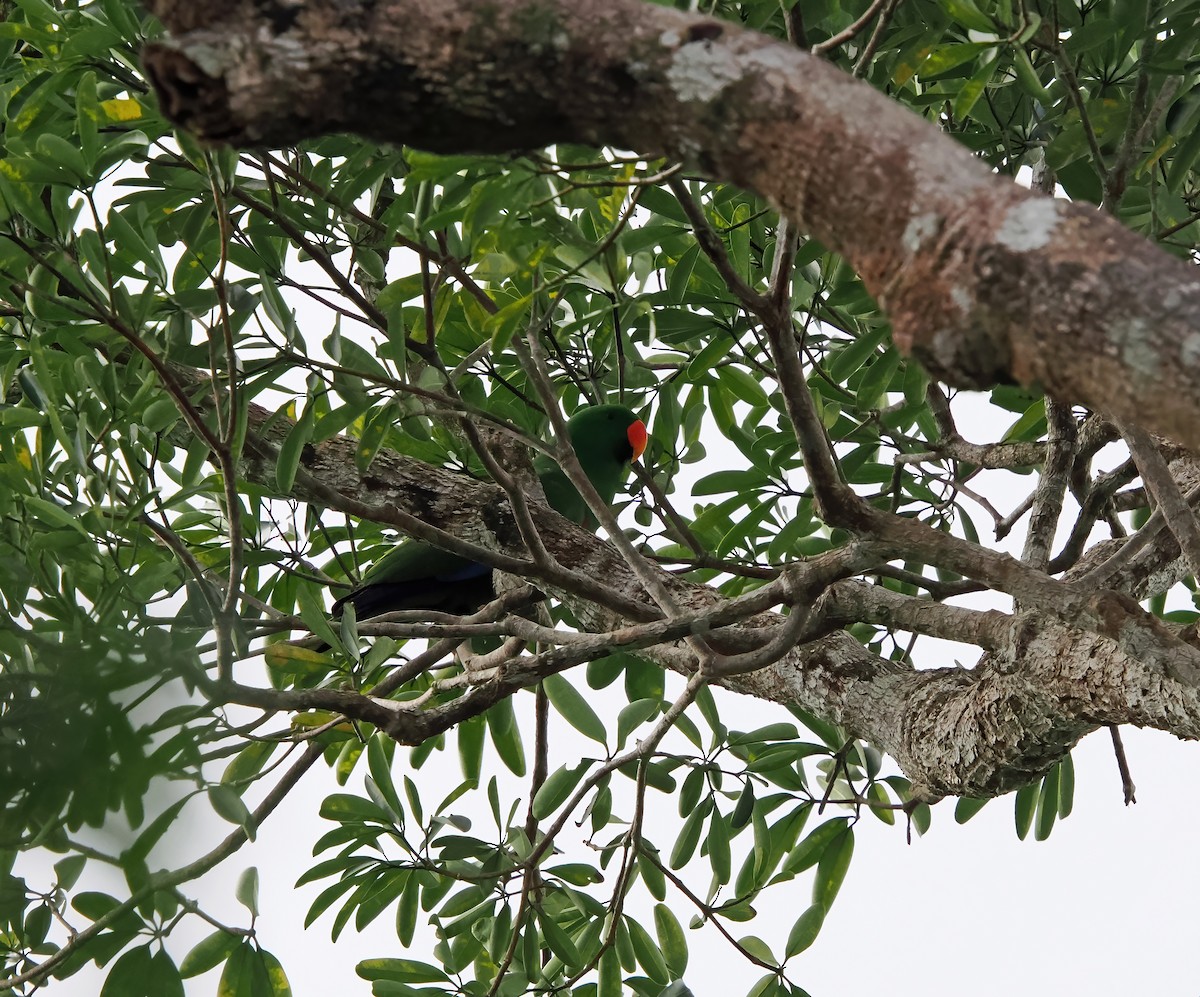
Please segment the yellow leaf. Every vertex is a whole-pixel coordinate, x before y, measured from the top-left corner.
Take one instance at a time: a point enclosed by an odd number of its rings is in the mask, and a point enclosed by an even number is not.
[[[31,450],[23,436],[17,435],[15,443],[16,457],[17,461],[25,470],[32,471],[33,465]]]
[[[297,662],[317,664],[329,664],[330,659],[328,655],[309,648],[297,645],[284,643],[270,645],[264,652],[264,660],[270,667],[283,667]]]
[[[1159,143],[1152,152],[1150,156],[1137,168],[1135,175],[1140,177],[1151,172],[1161,157],[1170,149],[1174,146],[1175,140],[1173,136],[1167,134]]]
[[[292,717],[292,722],[294,726],[315,728],[326,724],[333,719],[334,715],[326,711],[312,710],[303,713],[297,714]]]
[[[110,122],[125,122],[137,120],[143,117],[143,111],[139,102],[131,98],[116,98],[103,101],[100,104]]]

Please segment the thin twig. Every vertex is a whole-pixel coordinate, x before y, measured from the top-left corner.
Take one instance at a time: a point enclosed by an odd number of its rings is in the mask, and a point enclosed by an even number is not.
[[[684,181],[675,175],[667,183],[693,227],[693,233],[701,249],[713,264],[730,290],[745,305],[752,311],[759,312],[766,306],[767,299],[748,285],[735,268],[720,237],[711,225],[700,204],[693,198]]]
[[[1157,511],[1162,514],[1168,527],[1178,542],[1191,574],[1200,578],[1200,526],[1188,500],[1184,496],[1157,444],[1147,432],[1128,422],[1120,422],[1119,427],[1128,444],[1146,486],[1157,503]]]
[[[1021,559],[1035,569],[1045,570],[1049,562],[1051,548],[1061,512],[1075,455],[1076,422],[1069,406],[1047,398],[1045,402],[1048,431],[1045,462],[1040,479],[1033,495],[1032,513]]]
[[[1132,778],[1130,769],[1118,725],[1114,724],[1108,724],[1121,778],[1124,800],[1126,807],[1136,802],[1135,792],[1136,788]]]
[[[876,16],[884,7],[890,4],[893,0],[873,0],[873,2],[864,14],[849,26],[826,40],[812,46],[810,51],[815,55],[822,55],[854,39]]]
[[[1056,43],[1051,50],[1055,61],[1063,77],[1068,95],[1080,117],[1091,155],[1091,162],[1103,185],[1107,179],[1107,167],[1084,100],[1081,87],[1070,61],[1070,57],[1062,43]]]
[[[862,78],[882,40],[891,19],[901,0],[890,0],[883,10],[868,42],[853,69],[852,74],[855,78]]]

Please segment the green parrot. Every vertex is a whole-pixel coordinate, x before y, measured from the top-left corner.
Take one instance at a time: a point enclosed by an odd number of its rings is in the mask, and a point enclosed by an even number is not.
[[[474,612],[493,598],[492,568],[414,540],[407,540],[383,555],[365,574],[358,588],[333,603],[333,614],[338,617],[347,603],[354,605],[357,620],[372,618],[391,611],[421,609],[464,615]],[[632,462],[642,455],[648,439],[645,425],[630,409],[619,405],[597,405],[577,411],[567,422],[568,434],[583,470],[605,503],[611,503]],[[533,463],[550,507],[579,525],[594,526],[595,522],[583,498],[553,460],[540,454]]]

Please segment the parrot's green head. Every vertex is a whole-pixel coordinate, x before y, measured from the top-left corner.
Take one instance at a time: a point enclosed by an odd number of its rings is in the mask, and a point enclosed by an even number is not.
[[[568,421],[567,426],[571,441],[585,471],[591,476],[590,465],[616,466],[623,472],[626,466],[641,456],[647,444],[648,436],[644,422],[625,406],[606,404],[585,408],[575,413]]]
[[[606,404],[580,409],[566,422],[570,440],[583,470],[603,500],[610,504],[623,481],[631,463],[643,454],[648,440],[646,425],[626,406]],[[536,464],[549,505],[576,523],[591,524],[592,518],[583,499],[554,463],[547,458],[539,458]]]

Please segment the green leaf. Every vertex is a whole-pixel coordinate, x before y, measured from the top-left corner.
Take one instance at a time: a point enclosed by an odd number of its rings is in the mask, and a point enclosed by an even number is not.
[[[538,790],[534,798],[532,807],[535,818],[542,820],[548,817],[565,803],[585,773],[590,763],[585,762],[573,767],[561,766],[550,775]]]
[[[276,485],[281,495],[287,495],[291,493],[303,454],[304,449],[312,440],[315,417],[315,406],[310,403],[290,431],[280,447],[276,465]]]
[[[1075,781],[1075,775],[1072,755],[1068,753],[1059,764],[1059,790],[1058,815],[1061,820],[1069,816],[1073,808],[1073,804]]]
[[[688,946],[682,927],[672,911],[663,903],[657,903],[654,908],[654,919],[658,941],[667,967],[673,979],[681,977],[685,971],[688,963]]]
[[[391,823],[391,815],[377,804],[352,794],[336,793],[325,797],[318,812],[325,819],[343,822],[374,822],[387,825]]]
[[[208,792],[209,802],[215,812],[226,821],[240,826],[245,830],[252,841],[254,824],[253,818],[238,792],[228,785],[220,784],[209,787]]]
[[[1053,103],[1053,96],[1045,87],[1038,73],[1034,67],[1026,50],[1020,46],[1015,46],[1009,50],[1013,60],[1013,68],[1018,82],[1028,95],[1047,105]]]
[[[595,258],[595,250],[569,245],[560,245],[555,248],[555,255],[572,271],[600,290],[611,293],[615,291],[610,278],[599,259]]]
[[[609,948],[601,955],[599,963],[598,981],[596,997],[622,997],[623,991],[623,979],[620,959],[615,949]]]
[[[941,6],[959,24],[976,31],[995,33],[997,25],[975,5],[974,0],[941,0]]]
[[[152,955],[146,982],[146,992],[157,997],[184,997],[185,992],[181,972],[165,949],[160,949]]]
[[[142,423],[149,431],[157,433],[167,432],[182,416],[175,401],[171,398],[161,398],[148,405],[142,417]]]
[[[786,722],[777,722],[745,732],[730,731],[729,742],[732,745],[750,744],[769,741],[793,741],[799,739],[799,732],[794,724]]]
[[[953,43],[940,47],[932,52],[921,68],[920,75],[925,79],[947,72],[967,62],[973,62],[983,53],[995,47],[995,42],[982,42]]]
[[[1054,765],[1044,778],[1038,796],[1035,826],[1035,840],[1042,841],[1048,838],[1058,815],[1059,803],[1059,785],[1060,765]]]
[[[406,958],[376,958],[364,960],[358,963],[356,971],[361,978],[371,981],[384,980],[413,984],[428,983],[450,983],[450,977],[440,968],[428,963]]]
[[[1192,131],[1176,148],[1167,172],[1166,183],[1167,188],[1170,192],[1174,193],[1179,191],[1190,174],[1197,159],[1200,155],[1200,128]]]
[[[656,849],[643,840],[641,852],[638,859],[638,868],[651,896],[660,901],[665,900],[667,895],[666,878],[661,866],[661,859]]]
[[[216,930],[192,948],[182,961],[179,971],[182,977],[187,978],[200,975],[209,971],[224,962],[241,943],[240,937],[222,930]]]
[[[969,116],[999,67],[998,50],[989,56],[985,55],[976,67],[971,76],[962,86],[955,97],[952,106],[956,118],[962,119]]]
[[[226,767],[221,777],[221,783],[232,786],[240,792],[244,789],[242,784],[259,774],[276,749],[281,746],[276,742],[263,740],[250,742],[240,751]]]
[[[319,600],[313,585],[302,582],[296,586],[297,601],[301,618],[306,626],[317,636],[332,647],[342,647],[340,636],[331,625],[323,605]]]
[[[823,904],[815,903],[806,909],[794,923],[789,933],[785,949],[787,958],[791,958],[809,948],[817,938],[824,921],[826,910]]]
[[[887,338],[891,329],[884,324],[861,335],[839,350],[828,365],[830,379],[839,384],[845,383],[853,373],[863,366]]]
[[[391,752],[395,745],[378,733],[369,740],[366,749],[368,768],[370,775],[379,791],[396,817],[400,817],[405,812],[392,777],[391,764]]]
[[[990,801],[987,799],[980,799],[964,797],[958,800],[955,810],[955,819],[957,823],[964,824],[983,808]]]
[[[618,715],[617,726],[617,749],[622,748],[633,730],[657,715],[661,707],[661,701],[655,698],[638,699],[624,706]]]
[[[96,891],[85,891],[74,896],[71,901],[72,908],[85,917],[92,921],[97,921],[121,905],[119,900],[111,895]],[[21,891],[23,896],[24,888],[22,884]]]
[[[747,993],[747,997],[776,997],[778,986],[778,981],[775,974],[771,973],[759,979],[751,988]]]
[[[754,783],[752,779],[747,779],[739,796],[733,812],[730,817],[730,827],[735,830],[745,826],[750,821],[753,814],[755,799]]]
[[[149,988],[152,964],[152,954],[149,946],[140,946],[124,952],[112,966],[100,991],[100,997],[152,997],[153,993]]]
[[[110,211],[107,222],[107,237],[119,245],[121,252],[128,252],[144,266],[150,276],[155,277],[160,284],[166,284],[167,276],[163,260],[152,232],[145,228],[145,220],[139,217],[136,211],[131,209],[124,211],[118,210]]]
[[[757,936],[747,935],[739,939],[739,946],[751,955],[768,964],[775,964],[777,960],[766,942]]]
[[[527,319],[532,305],[532,295],[526,295],[504,306],[486,320],[485,327],[490,334],[492,353],[497,354],[507,349],[514,335]]]
[[[84,855],[71,855],[54,863],[56,885],[62,890],[70,890],[77,881],[85,866],[88,858]]]
[[[760,470],[720,470],[704,476],[692,488],[692,494],[696,497],[733,492],[742,493],[752,491],[766,483],[767,478]]]
[[[1039,785],[1031,784],[1021,788],[1017,793],[1015,799],[1015,820],[1017,836],[1022,840],[1026,837],[1032,824],[1039,795]]]
[[[249,942],[243,940],[226,961],[217,987],[217,997],[260,997],[260,993],[255,988],[255,967],[254,952]]]
[[[698,245],[694,245],[685,251],[669,272],[668,281],[668,298],[675,303],[681,303],[687,298],[688,285],[696,264],[700,250]]]
[[[731,858],[728,826],[725,819],[718,810],[713,809],[707,840],[710,861],[712,866],[715,880],[721,884],[727,884],[731,876]]]
[[[872,803],[871,812],[885,824],[894,825],[896,820],[896,813],[892,806],[892,802],[888,796],[883,783],[873,781],[867,789],[866,798]]]
[[[591,885],[603,881],[603,876],[594,866],[583,863],[565,863],[544,869],[547,875],[556,876],[573,885],[578,886]]]
[[[511,699],[506,697],[488,709],[486,716],[493,745],[501,759],[514,775],[522,778],[526,773],[524,750]]]
[[[292,997],[292,991],[285,972],[278,958],[268,951],[260,949],[257,954],[262,969],[270,988],[262,997]]]
[[[626,926],[637,962],[651,980],[660,985],[665,985],[670,979],[668,968],[658,947],[644,927],[635,919],[625,918],[623,922]]]
[[[34,495],[23,496],[23,501],[27,509],[46,525],[56,528],[67,528],[85,537],[87,535],[78,517],[57,504]]]
[[[460,723],[457,730],[457,739],[461,769],[465,779],[477,786],[480,780],[484,755],[484,744],[487,727],[483,717],[474,717]]]
[[[889,346],[882,355],[875,358],[859,383],[856,395],[856,400],[859,408],[864,411],[868,411],[883,407],[887,401],[886,393],[889,389],[900,366],[900,354],[894,346]]]
[[[538,923],[546,943],[550,949],[566,966],[573,967],[580,963],[580,955],[571,937],[558,923],[553,917],[541,909],[538,913]]]
[[[708,809],[694,809],[687,817],[678,836],[670,857],[669,864],[671,869],[678,870],[684,867],[690,860],[699,842]]]
[[[822,905],[827,911],[831,907],[848,870],[853,855],[854,843],[853,827],[847,826],[844,831],[830,842],[821,855],[813,887],[813,903]]]
[[[911,812],[911,819],[912,825],[916,830],[919,835],[924,835],[928,831],[931,824],[931,806],[927,803],[921,803],[914,807]]]
[[[1009,429],[1002,438],[1003,442],[1026,440],[1037,440],[1046,430],[1045,411],[1045,401],[1039,397],[1028,406],[1022,415]]]
[[[89,171],[79,147],[58,135],[51,133],[43,133],[38,138],[36,144],[37,155],[44,161],[54,163],[69,171],[73,176],[75,183],[82,184],[87,178]]]
[[[848,827],[848,818],[833,818],[811,831],[800,844],[795,847],[784,862],[785,871],[791,873],[799,873],[818,863],[830,843],[841,835]]]
[[[418,876],[414,875],[409,877],[397,906],[396,923],[396,935],[403,946],[407,947],[411,945],[414,937],[417,920],[419,915],[420,885],[420,880]]]
[[[273,325],[282,332],[289,343],[298,339],[298,330],[294,310],[289,307],[275,281],[264,271],[259,271],[259,286],[261,290],[263,310]]]
[[[236,898],[251,913],[252,917],[257,917],[259,912],[258,903],[258,894],[259,882],[258,871],[256,867],[251,866],[244,870],[239,878],[235,892]]]
[[[579,732],[603,745],[606,741],[607,735],[603,722],[578,690],[562,675],[554,674],[543,679],[543,687],[550,702],[560,714]]]

